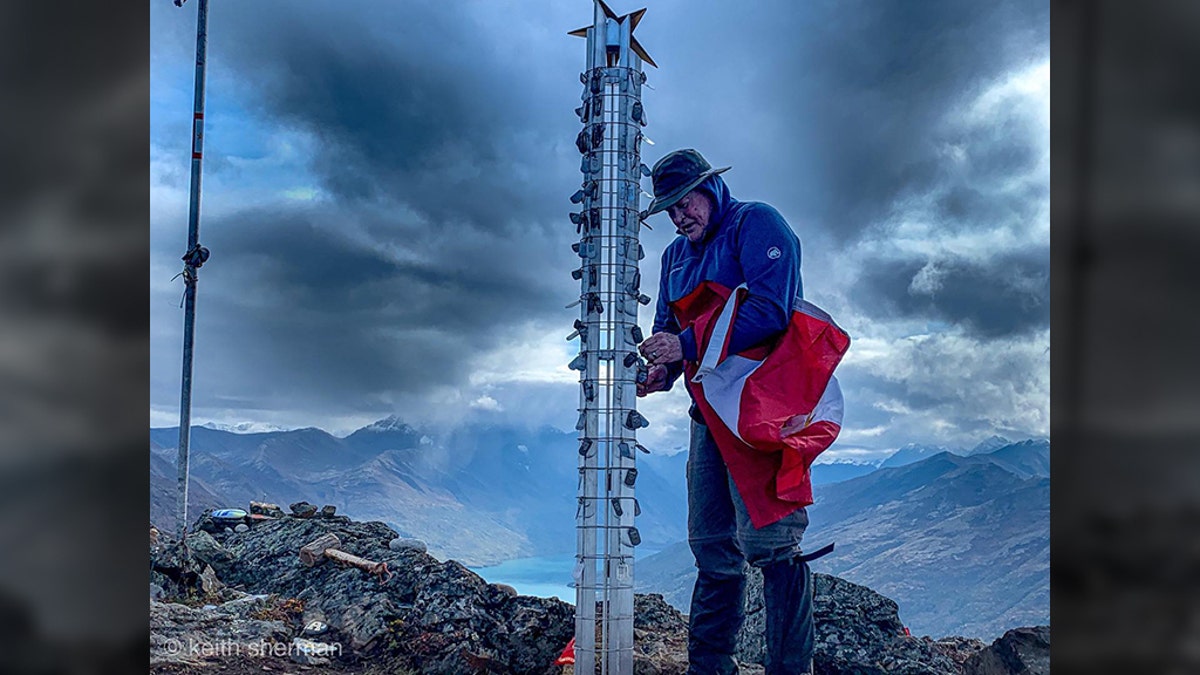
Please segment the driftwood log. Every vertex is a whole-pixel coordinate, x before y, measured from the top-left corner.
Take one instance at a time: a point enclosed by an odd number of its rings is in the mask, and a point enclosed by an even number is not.
[[[321,564],[326,558],[325,554],[327,549],[335,549],[340,546],[340,540],[334,533],[325,533],[300,549],[299,554],[300,559],[303,564],[309,567]]]
[[[341,542],[334,533],[326,533],[301,548],[299,554],[301,562],[308,567],[316,566],[323,562],[326,558],[347,564],[363,570],[383,579],[390,578],[391,574],[385,562],[376,562],[339,550]]]
[[[377,576],[383,576],[388,574],[386,563],[380,562],[374,562],[346,552],[333,548],[325,549],[325,554],[329,559],[345,563],[371,573]]]

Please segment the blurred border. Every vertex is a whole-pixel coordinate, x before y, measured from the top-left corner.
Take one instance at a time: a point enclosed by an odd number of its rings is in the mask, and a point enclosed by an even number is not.
[[[1193,75],[1200,70],[1200,3],[1185,1],[1055,0],[1052,5],[1053,523],[1052,611],[1054,668],[1059,674],[1200,671],[1200,411],[1200,314],[1200,92]],[[5,93],[0,103],[0,378],[0,637],[9,670],[117,672],[146,663],[146,582],[148,342],[146,263],[148,256],[148,21],[145,7],[136,4],[20,1],[0,4],[0,82]]]
[[[0,438],[0,669],[9,672],[114,672],[142,668],[148,639],[146,585],[147,466],[145,433],[148,404],[148,283],[148,19],[145,6],[135,3],[17,1],[0,3],[0,158]]]
[[[1200,89],[1196,86],[1200,55],[1200,2],[1178,1],[1055,0],[1051,5],[1052,237],[1052,585],[1053,667],[1058,674],[1200,672],[1200,463],[1200,314]]]

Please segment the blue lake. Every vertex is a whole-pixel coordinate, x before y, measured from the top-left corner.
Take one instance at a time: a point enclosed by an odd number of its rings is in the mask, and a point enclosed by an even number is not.
[[[494,566],[469,568],[490,583],[501,583],[509,585],[516,589],[519,594],[541,597],[555,597],[571,604],[575,603],[575,589],[568,585],[572,582],[572,573],[575,563],[574,555],[534,557],[510,560]],[[651,555],[656,551],[639,552],[635,559]]]
[[[470,568],[490,583],[503,583],[512,586],[519,594],[543,597],[556,597],[571,604],[575,603],[575,590],[567,585],[572,581],[572,572],[575,562],[574,555],[537,557],[509,560],[498,565],[485,567]]]

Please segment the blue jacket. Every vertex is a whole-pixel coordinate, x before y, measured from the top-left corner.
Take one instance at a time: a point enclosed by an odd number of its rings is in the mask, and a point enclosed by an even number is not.
[[[691,328],[682,331],[668,304],[689,294],[703,281],[713,281],[732,289],[745,283],[750,293],[739,309],[730,338],[729,353],[737,353],[775,338],[786,330],[794,299],[803,296],[800,268],[801,248],[799,239],[776,209],[764,203],[739,201],[732,198],[722,178],[714,174],[698,187],[713,197],[714,207],[704,239],[694,244],[681,234],[669,245],[662,255],[661,276],[653,332],[664,331],[679,335],[685,361],[698,361],[696,341]],[[682,363],[668,366],[668,390],[682,371]]]

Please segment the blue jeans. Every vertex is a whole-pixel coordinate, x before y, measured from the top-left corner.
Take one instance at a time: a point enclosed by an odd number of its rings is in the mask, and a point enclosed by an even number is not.
[[[744,618],[743,600],[745,563],[761,568],[764,579],[764,601],[766,616],[766,675],[795,675],[812,672],[814,636],[811,570],[801,556],[800,542],[809,520],[804,508],[760,529],[754,528],[707,426],[693,421],[687,470],[689,507],[688,512],[689,543],[698,569],[690,610],[689,641],[689,675],[726,675],[738,672],[735,657],[736,638]]]

